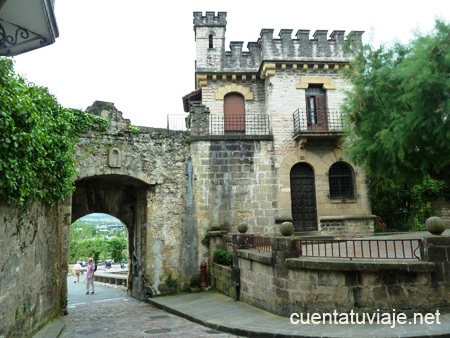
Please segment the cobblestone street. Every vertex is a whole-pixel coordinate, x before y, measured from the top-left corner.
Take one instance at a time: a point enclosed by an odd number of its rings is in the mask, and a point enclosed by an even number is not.
[[[125,338],[132,337],[148,338],[153,337],[226,337],[238,337],[214,330],[180,317],[162,311],[149,304],[127,296],[126,292],[122,289],[116,289],[96,283],[94,295],[85,295],[85,282],[74,284],[71,277],[68,281],[69,293],[69,314],[63,318],[66,326],[60,337],[69,337],[73,338],[80,337],[121,337]]]

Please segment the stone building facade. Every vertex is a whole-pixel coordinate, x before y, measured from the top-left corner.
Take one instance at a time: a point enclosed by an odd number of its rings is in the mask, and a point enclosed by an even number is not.
[[[345,37],[345,31],[334,31],[327,38],[327,31],[317,30],[310,39],[310,30],[298,30],[293,39],[291,30],[281,29],[278,39],[274,38],[272,29],[263,29],[257,41],[247,43],[248,51],[243,51],[243,42],[230,42],[228,52],[225,45],[226,13],[194,12],[194,27],[196,46],[196,90],[183,97],[185,111],[190,113],[191,141],[191,153],[194,172],[194,196],[198,228],[204,231],[214,225],[235,233],[238,224],[247,222],[251,233],[277,233],[280,222],[293,221],[297,234],[329,234],[335,236],[366,236],[374,232],[365,171],[350,162],[342,146],[345,124],[339,107],[350,87],[339,70],[348,67],[354,52],[362,44],[362,31],[352,31]]]

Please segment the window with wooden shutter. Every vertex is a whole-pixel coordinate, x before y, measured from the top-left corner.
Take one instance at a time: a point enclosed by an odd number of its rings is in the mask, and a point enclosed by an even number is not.
[[[241,94],[235,93],[229,93],[224,98],[224,132],[231,134],[238,134],[245,133],[245,102],[244,98]]]
[[[322,87],[323,86],[311,85],[306,89],[306,96],[307,118],[308,130],[324,131],[328,130],[328,120],[327,103],[326,94]]]

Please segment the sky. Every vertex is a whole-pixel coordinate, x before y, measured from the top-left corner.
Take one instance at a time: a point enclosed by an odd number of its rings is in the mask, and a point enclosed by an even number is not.
[[[345,36],[351,31],[364,31],[363,42],[375,46],[392,44],[395,40],[405,44],[413,39],[415,30],[427,34],[433,29],[436,17],[450,23],[450,1],[446,0],[388,0],[369,1],[353,0],[323,0],[314,2],[301,0],[254,1],[230,0],[225,1],[203,0],[168,0],[156,2],[148,0],[56,0],[55,13],[60,35],[52,45],[14,57],[16,72],[37,85],[47,87],[63,106],[85,110],[97,100],[111,102],[133,125],[163,128],[167,127],[167,115],[184,115],[182,97],[194,90],[195,54],[195,37],[193,29],[193,12],[227,12],[226,46],[228,51],[230,41],[244,41],[244,52],[248,42],[257,42],[262,29],[274,29],[274,38],[278,38],[280,29],[293,29],[293,39],[298,29],[310,29],[311,37],[315,30],[345,30]]]

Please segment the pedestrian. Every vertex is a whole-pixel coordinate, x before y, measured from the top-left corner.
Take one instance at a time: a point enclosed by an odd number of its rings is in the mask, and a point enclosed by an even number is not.
[[[91,294],[94,294],[94,282],[95,266],[96,268],[94,261],[93,263],[93,258],[89,258],[88,261],[86,273],[86,295],[90,294],[89,293],[89,285],[90,287],[90,284],[92,289]]]
[[[73,265],[74,282],[75,283],[76,283],[80,281],[81,265],[79,261],[78,260],[74,266]]]

